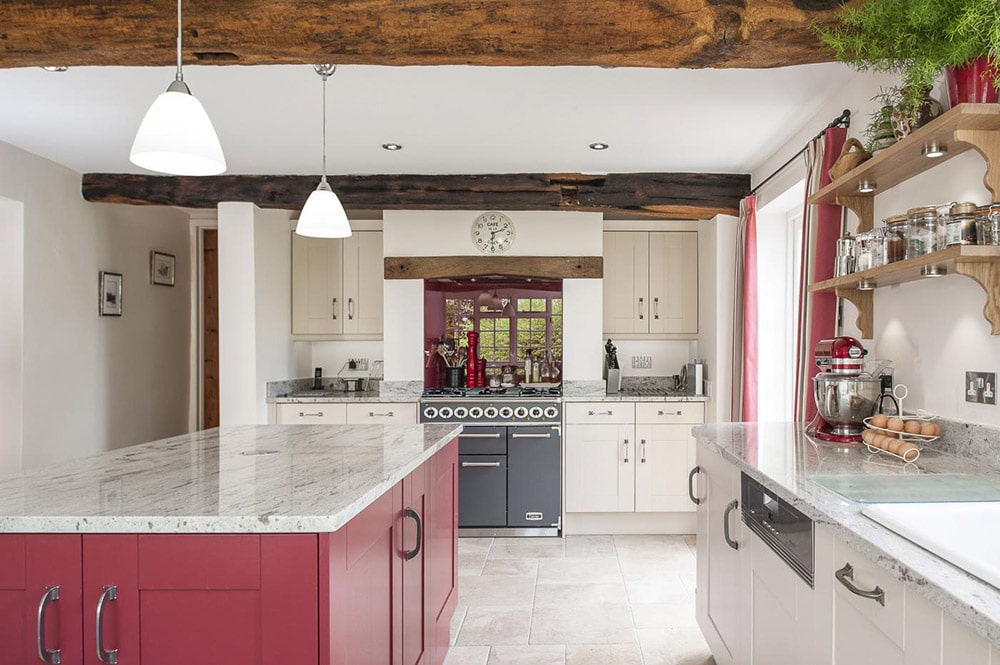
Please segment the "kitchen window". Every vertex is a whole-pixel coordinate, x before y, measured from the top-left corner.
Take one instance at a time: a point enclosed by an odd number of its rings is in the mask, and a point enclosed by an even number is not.
[[[461,348],[467,346],[466,333],[472,330],[479,332],[479,356],[487,360],[487,367],[497,369],[504,364],[523,365],[528,349],[537,358],[541,359],[547,351],[553,361],[562,361],[563,320],[561,297],[539,297],[525,298],[513,297],[514,317],[508,316],[510,298],[501,297],[501,308],[497,309],[492,306],[478,305],[475,297],[445,298],[446,335],[454,339]]]

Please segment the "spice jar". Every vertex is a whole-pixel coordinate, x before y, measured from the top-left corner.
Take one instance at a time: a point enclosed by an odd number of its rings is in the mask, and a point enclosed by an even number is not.
[[[873,250],[872,246],[873,234],[869,232],[858,234],[855,238],[856,247],[855,254],[856,258],[855,263],[855,267],[857,272],[867,270],[873,267]]]
[[[991,206],[977,211],[976,216],[976,238],[977,244],[984,245],[1000,245],[1000,206]]]
[[[906,247],[906,228],[908,221],[907,215],[897,215],[889,217],[884,220],[885,228],[885,247],[886,263],[891,263],[905,259]]]
[[[964,202],[952,205],[949,211],[946,230],[946,246],[976,244],[976,218],[975,214],[977,207],[974,203]]]
[[[937,206],[923,206],[909,209],[907,213],[908,221],[906,227],[906,250],[905,259],[920,257],[933,252],[937,250],[938,220]]]

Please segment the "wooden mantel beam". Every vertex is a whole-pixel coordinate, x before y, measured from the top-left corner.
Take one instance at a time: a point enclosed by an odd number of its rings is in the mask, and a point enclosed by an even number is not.
[[[572,210],[682,220],[708,219],[717,214],[738,214],[739,200],[749,192],[750,176],[743,174],[636,173],[597,175],[567,174],[427,175],[327,176],[331,186],[347,209],[406,210],[490,209],[525,210]],[[235,201],[252,202],[263,208],[299,209],[318,183],[318,176],[293,176],[229,175],[209,177],[183,177],[122,174],[92,173],[82,175],[83,199],[94,202],[179,206],[189,208],[215,208],[220,202]]]
[[[567,65],[766,68],[832,60],[809,29],[809,23],[830,24],[844,0],[554,0],[492,0],[467,2],[462,0],[223,0],[184,3],[185,61],[218,64],[301,64],[331,62],[338,64],[546,66]],[[51,66],[161,66],[173,63],[175,39],[175,4],[167,0],[51,0],[6,0],[0,4],[0,67]]]

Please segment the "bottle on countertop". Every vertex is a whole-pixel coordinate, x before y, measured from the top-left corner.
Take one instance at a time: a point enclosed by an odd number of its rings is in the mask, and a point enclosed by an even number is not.
[[[525,383],[530,383],[534,380],[532,378],[533,362],[532,355],[533,351],[530,347],[525,350],[525,363],[524,367],[525,373]]]
[[[322,390],[323,387],[322,382],[322,367],[316,367],[314,370],[313,390]]]

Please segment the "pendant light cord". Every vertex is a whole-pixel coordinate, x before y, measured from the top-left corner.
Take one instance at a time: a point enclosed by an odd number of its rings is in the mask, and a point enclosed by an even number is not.
[[[176,80],[183,82],[182,63],[182,0],[178,0],[177,5],[177,67]]]
[[[326,182],[326,173],[327,169],[326,164],[327,138],[326,140],[326,105],[327,97],[326,92],[328,75],[324,74],[323,73],[322,78],[323,85],[322,86],[323,93],[322,110],[322,141],[323,145],[322,154],[322,180]]]

